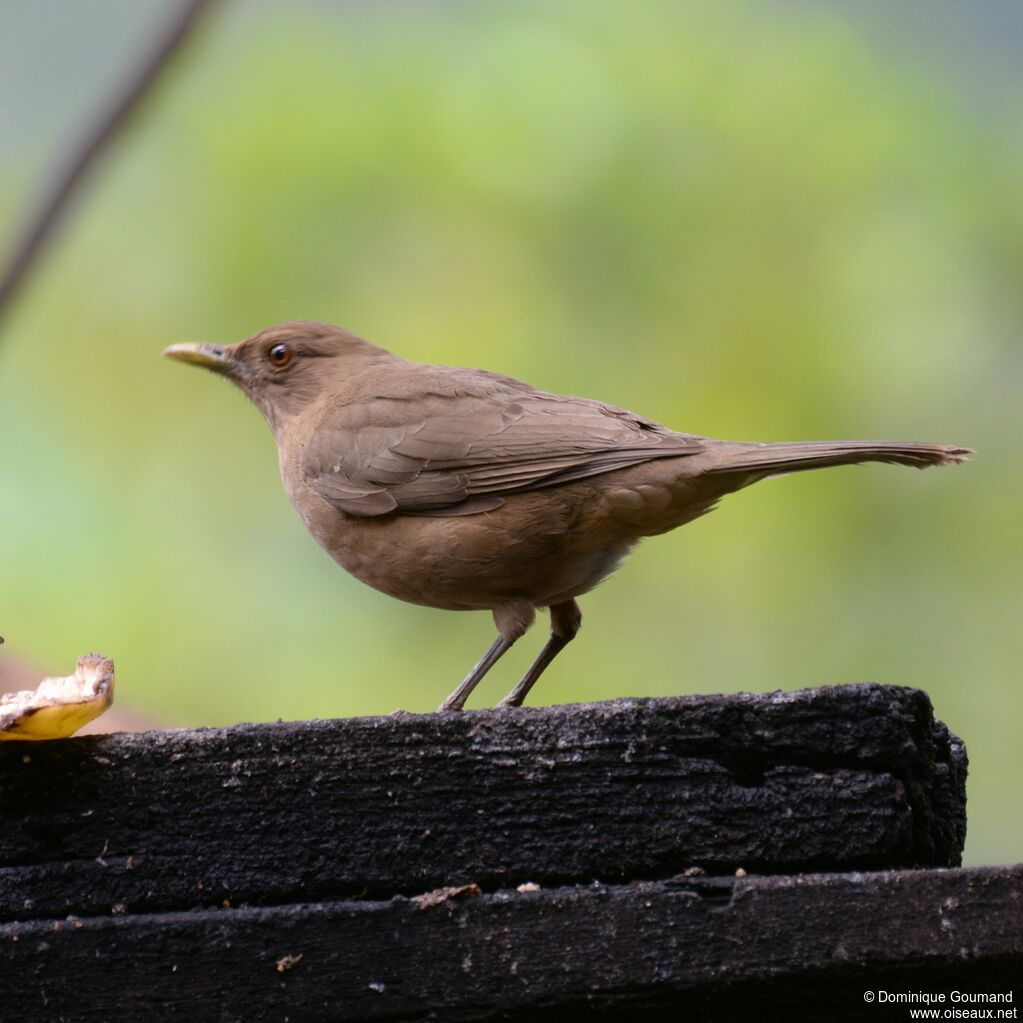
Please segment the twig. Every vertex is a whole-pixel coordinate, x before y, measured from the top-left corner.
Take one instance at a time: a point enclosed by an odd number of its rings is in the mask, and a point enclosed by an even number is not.
[[[12,249],[12,254],[0,278],[0,318],[6,313],[14,297],[92,166],[122,130],[175,54],[192,34],[201,18],[217,0],[184,0],[179,12],[170,24],[162,29],[152,49],[134,72],[128,76],[110,108],[103,115],[79,147],[71,152],[65,166],[55,175],[53,184]]]

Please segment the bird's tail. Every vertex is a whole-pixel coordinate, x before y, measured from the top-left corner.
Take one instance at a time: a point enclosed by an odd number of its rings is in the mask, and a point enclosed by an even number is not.
[[[971,449],[956,446],[892,441],[824,441],[816,442],[725,444],[720,454],[720,462],[707,471],[714,473],[749,472],[766,475],[793,472],[832,466],[870,462],[889,462],[924,468],[931,466],[963,463],[972,453]]]

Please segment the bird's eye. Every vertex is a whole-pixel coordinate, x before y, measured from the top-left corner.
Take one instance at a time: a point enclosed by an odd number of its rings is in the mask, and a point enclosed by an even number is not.
[[[290,346],[284,343],[278,343],[269,350],[268,357],[271,363],[277,368],[282,368],[288,365],[292,360],[294,353]]]

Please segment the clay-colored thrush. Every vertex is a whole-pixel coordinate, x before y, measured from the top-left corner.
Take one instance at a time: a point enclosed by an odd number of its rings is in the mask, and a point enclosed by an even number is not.
[[[639,415],[599,402],[540,391],[516,379],[485,371],[408,362],[335,326],[295,321],[261,331],[234,346],[172,345],[163,354],[213,370],[233,380],[259,408],[276,438],[284,489],[309,531],[337,562],[364,582],[399,599],[443,609],[490,609],[500,636],[440,709],[459,710],[484,675],[534,621],[536,608],[550,608],[551,635],[538,657],[502,705],[518,706],[551,661],[579,630],[582,615],[575,600],[610,574],[642,537],[663,533],[708,512],[721,497],[771,475],[874,460],[921,467],[963,462],[970,450],[956,446],[880,441],[740,443],[678,433]]]

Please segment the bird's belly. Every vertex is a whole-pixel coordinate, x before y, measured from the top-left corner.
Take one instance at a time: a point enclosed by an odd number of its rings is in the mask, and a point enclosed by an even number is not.
[[[697,486],[675,468],[673,459],[620,470],[595,478],[541,490],[505,495],[505,503],[495,510],[466,516],[410,516],[397,514],[355,518],[336,509],[302,484],[286,487],[294,506],[315,538],[340,565],[363,582],[401,600],[446,609],[492,609],[523,598],[542,608],[586,593],[615,570],[641,537],[672,529],[706,511],[729,485]]]
[[[513,600],[525,599],[537,606],[548,606],[588,591],[611,573],[634,545],[636,538],[620,530],[588,529],[570,495],[549,491],[509,496],[501,509],[470,516],[445,517],[407,516],[353,517],[340,512],[307,490],[293,502],[309,530],[335,561],[364,583],[401,600],[446,609],[492,609]]]

